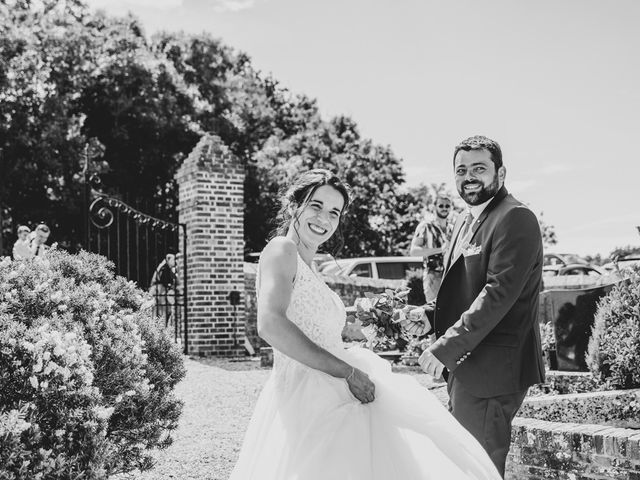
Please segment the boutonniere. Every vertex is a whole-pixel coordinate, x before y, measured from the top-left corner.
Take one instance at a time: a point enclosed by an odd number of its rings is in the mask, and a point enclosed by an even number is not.
[[[475,243],[470,243],[465,247],[463,248],[462,253],[465,257],[476,255],[481,253],[482,249],[481,250],[481,245],[473,244]]]

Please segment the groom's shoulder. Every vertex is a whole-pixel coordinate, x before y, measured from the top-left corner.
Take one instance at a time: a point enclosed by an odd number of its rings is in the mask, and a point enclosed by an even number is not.
[[[539,225],[538,220],[534,212],[525,204],[509,194],[505,197],[496,210],[499,216],[498,223],[504,227],[509,225],[509,228],[519,229],[521,228],[530,229],[532,228],[539,229]]]
[[[535,215],[529,206],[517,199],[511,194],[509,192],[499,204],[497,210],[506,213],[515,210],[519,212],[524,215],[533,215],[535,218]]]

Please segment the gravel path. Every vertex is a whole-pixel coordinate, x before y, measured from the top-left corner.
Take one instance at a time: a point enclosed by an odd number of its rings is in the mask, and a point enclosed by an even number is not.
[[[186,403],[178,429],[173,433],[174,443],[168,449],[156,453],[156,466],[149,472],[115,476],[110,480],[149,480],[153,479],[206,480],[227,480],[236,460],[246,427],[259,394],[271,370],[260,368],[258,359],[238,361],[217,359],[198,359],[186,358],[187,376],[177,387],[177,395]],[[443,383],[435,383],[427,375],[417,372],[415,368],[397,367],[396,371],[414,376],[423,385],[431,390],[441,401],[446,402],[446,389]]]

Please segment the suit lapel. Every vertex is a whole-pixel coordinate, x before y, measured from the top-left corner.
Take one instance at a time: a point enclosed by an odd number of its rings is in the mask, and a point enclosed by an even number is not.
[[[483,211],[478,219],[474,221],[471,227],[471,231],[469,234],[468,242],[470,243],[475,236],[477,231],[493,209],[501,201],[508,195],[508,190],[503,186],[496,194],[492,200]],[[452,258],[455,243],[464,223],[464,216],[461,215],[462,219],[458,218],[452,239],[456,239],[450,243],[450,247],[447,256],[447,260],[445,264],[445,275],[453,264],[455,263],[462,254],[462,249],[459,249],[459,252],[456,258]]]

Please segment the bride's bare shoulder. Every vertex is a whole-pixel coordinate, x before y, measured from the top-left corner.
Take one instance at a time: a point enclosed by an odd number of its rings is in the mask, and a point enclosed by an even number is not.
[[[274,268],[281,271],[295,272],[297,265],[297,245],[290,239],[283,236],[277,236],[269,241],[263,250],[260,256],[260,264],[262,268]]]

